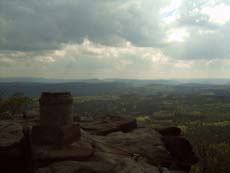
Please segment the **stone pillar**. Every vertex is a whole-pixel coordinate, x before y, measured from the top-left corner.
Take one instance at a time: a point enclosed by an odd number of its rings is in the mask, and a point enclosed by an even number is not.
[[[62,147],[68,145],[72,143],[80,138],[80,128],[79,124],[73,122],[72,109],[73,99],[70,93],[69,92],[65,92],[53,93],[43,92],[39,100],[40,106],[40,125],[36,126],[33,127],[32,132],[32,140],[33,144],[42,145],[52,145]]]
[[[57,93],[53,93],[43,92],[39,100],[40,106],[40,125],[44,127],[44,128],[49,127],[47,128],[54,127],[60,127],[68,124],[72,124],[73,122],[72,109],[73,99],[70,93],[69,92]]]

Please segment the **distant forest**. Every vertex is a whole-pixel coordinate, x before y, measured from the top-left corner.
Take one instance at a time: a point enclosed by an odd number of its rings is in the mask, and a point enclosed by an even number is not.
[[[53,92],[58,91],[69,91],[75,96],[88,96],[95,95],[120,93],[135,94],[153,95],[158,94],[208,94],[212,93],[217,96],[223,96],[230,95],[230,80],[226,79],[217,79],[177,80],[138,80],[114,79],[100,80],[96,79],[86,80],[79,80],[75,81],[71,80],[61,80],[33,78],[0,78],[0,93],[3,97],[5,96],[9,96],[15,93],[19,92],[23,93],[27,96],[33,97],[37,97],[44,91],[49,91]]]
[[[148,81],[86,81],[81,81],[70,83],[44,83],[12,82],[6,82],[0,83],[0,94],[1,92],[0,107],[5,108],[0,111],[0,118],[3,118],[3,112],[10,109],[12,114],[36,108],[38,105],[38,100],[39,96],[42,91],[71,91],[74,97],[74,115],[78,115],[83,119],[94,119],[95,116],[114,115],[135,117],[139,123],[151,127],[149,128],[176,126],[181,128],[184,134],[192,143],[200,159],[199,163],[193,167],[193,173],[227,173],[230,169],[230,102],[230,85],[226,84],[184,83],[180,83],[173,81],[156,81],[152,82]]]

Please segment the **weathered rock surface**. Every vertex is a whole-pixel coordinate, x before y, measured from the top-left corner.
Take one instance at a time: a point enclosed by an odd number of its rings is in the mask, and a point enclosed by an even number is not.
[[[193,147],[192,146],[188,140],[181,136],[165,136],[163,139],[163,141],[167,150],[169,151],[172,157],[172,164],[168,167],[171,167],[171,169],[180,170],[187,170],[189,171],[192,165],[198,162],[198,158],[197,157],[193,151]]]
[[[88,160],[83,162],[74,161],[56,162],[47,167],[41,168],[35,173],[48,173],[52,171],[56,173],[68,172],[72,173],[76,172],[83,173],[87,172],[92,173],[102,172],[109,173],[144,173],[142,172],[151,173],[158,173],[159,171],[157,165],[159,165],[162,158],[166,159],[169,155],[167,151],[164,147],[161,141],[161,136],[156,131],[149,129],[137,129],[129,133],[117,132],[104,136],[90,135],[88,132],[82,131],[82,136],[81,140],[87,141],[94,147],[95,151],[94,155]],[[140,156],[140,157],[135,158],[135,155]]]
[[[25,170],[26,165],[25,164],[25,160],[23,150],[23,136],[24,138],[23,132],[23,128],[20,124],[13,121],[1,121],[0,124],[0,172],[8,173],[17,171],[18,172],[24,172]]]
[[[33,144],[40,145],[47,145],[60,146],[58,147],[65,146],[71,144],[76,141],[80,138],[80,126],[78,123],[74,123],[72,124],[56,127],[45,128],[42,126],[33,126],[32,131],[32,138]]]
[[[191,160],[192,158],[191,152],[192,148],[188,141],[186,141],[182,136],[173,136],[169,135],[163,136],[156,130],[148,128],[134,128],[136,125],[135,121],[131,121],[127,119],[123,120],[119,116],[119,120],[115,118],[100,119],[90,123],[82,125],[87,126],[86,131],[81,129],[81,139],[69,146],[61,149],[45,146],[32,146],[34,163],[36,169],[36,173],[91,173],[144,173],[159,173],[158,167],[166,166],[172,170],[184,170],[188,168],[174,163],[178,161],[182,162],[187,161],[191,161],[190,165],[196,162]],[[24,138],[22,125],[21,125],[15,121],[2,121],[0,124],[0,160],[6,167],[0,166],[0,173],[4,168],[14,167],[3,172],[25,172],[26,164],[27,160],[25,158],[25,147],[22,142]],[[93,125],[96,121],[98,125],[95,129]],[[105,126],[108,122],[108,127]],[[7,160],[5,156],[9,157]],[[96,133],[93,132],[94,129]]]
[[[72,144],[72,145],[62,148],[55,148],[51,146],[35,146],[33,147],[34,155],[34,159],[38,161],[46,164],[51,163],[57,161],[73,160],[78,161],[85,161],[91,158],[94,154],[94,149],[90,143],[86,141],[82,140],[81,140],[77,142]]]
[[[157,131],[163,136],[177,136],[181,135],[181,129],[177,127],[168,127],[166,128],[160,128],[154,129]]]
[[[137,128],[137,124],[135,119],[124,118],[112,116],[108,116],[97,120],[88,122],[81,122],[81,128],[91,133],[91,134],[100,135],[106,135],[113,132],[120,131],[124,132],[128,132],[132,130]]]
[[[13,121],[0,121],[0,150],[4,150],[10,148],[11,148],[21,143],[20,142],[20,141],[23,137],[23,129],[22,125]]]
[[[115,132],[110,134],[105,137],[101,136],[98,136],[97,139],[99,139],[108,145],[106,146],[119,151],[119,148],[122,151],[126,152],[128,154],[133,155],[131,154],[136,154],[142,157],[148,161],[150,163],[154,165],[160,165],[163,159],[164,160],[168,160],[169,158],[169,152],[165,149],[164,145],[161,140],[161,136],[159,133],[152,129],[144,128],[134,129],[131,133]]]
[[[114,165],[108,162],[104,162],[90,161],[86,162],[70,161],[66,161],[62,162],[57,162],[52,164],[47,167],[38,169],[36,173],[54,173],[52,172],[59,173],[109,173],[113,171],[114,167]]]

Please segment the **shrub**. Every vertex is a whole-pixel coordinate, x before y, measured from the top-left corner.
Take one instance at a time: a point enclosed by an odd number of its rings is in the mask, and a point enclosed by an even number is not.
[[[29,109],[32,105],[33,101],[32,99],[26,96],[22,93],[16,93],[9,97],[4,99],[0,99],[0,113],[8,112],[12,115],[19,114],[17,113],[22,113]]]

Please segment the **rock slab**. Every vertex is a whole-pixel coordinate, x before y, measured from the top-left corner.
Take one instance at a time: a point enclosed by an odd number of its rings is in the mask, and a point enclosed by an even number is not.
[[[110,116],[108,116],[94,121],[86,122],[81,122],[81,128],[90,133],[96,135],[106,135],[113,132],[120,131],[125,132],[129,132],[137,128],[137,124],[135,119],[116,117]]]

